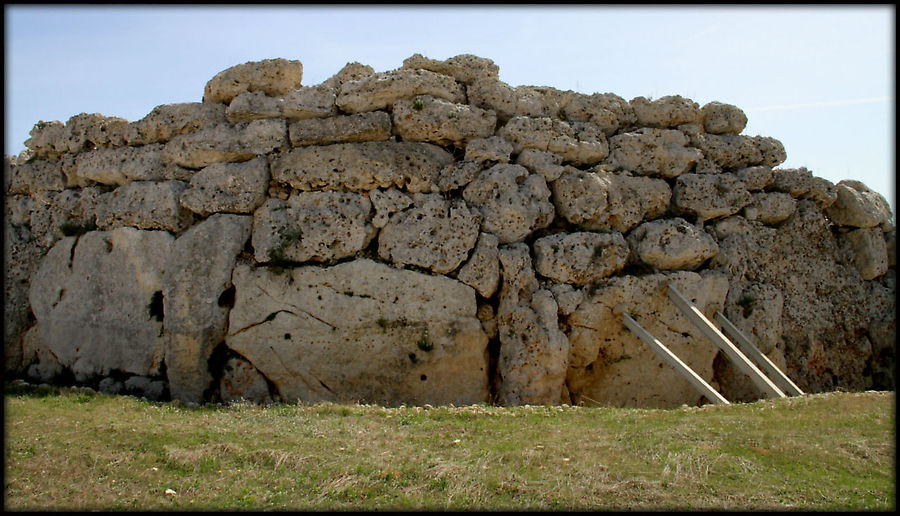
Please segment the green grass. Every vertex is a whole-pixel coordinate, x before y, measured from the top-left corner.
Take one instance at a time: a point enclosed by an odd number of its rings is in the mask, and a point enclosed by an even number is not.
[[[675,410],[654,410],[575,407],[385,407],[337,404],[256,406],[246,405],[189,407],[59,389],[52,391],[6,386],[5,510],[473,510],[710,509],[733,510],[890,510],[896,506],[894,392],[833,393],[726,406],[683,407]]]

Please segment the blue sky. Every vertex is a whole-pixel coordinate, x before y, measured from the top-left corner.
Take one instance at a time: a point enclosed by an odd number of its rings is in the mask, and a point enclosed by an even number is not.
[[[466,53],[492,59],[500,68],[500,79],[512,85],[549,86],[586,93],[612,92],[628,100],[638,96],[685,95],[701,105],[714,100],[739,106],[750,119],[744,134],[771,136],[783,142],[788,157],[782,168],[804,166],[828,180],[857,179],[883,194],[895,207],[895,6],[701,6],[691,7],[574,5],[570,6],[349,6],[277,5],[260,7],[224,6],[38,6],[5,4],[5,154],[19,154],[36,121],[61,120],[85,112],[138,120],[160,104],[200,101],[207,81],[220,71],[239,63],[277,57],[303,61],[305,85],[318,84],[354,60],[382,72],[400,67],[404,59],[416,53],[438,60]]]

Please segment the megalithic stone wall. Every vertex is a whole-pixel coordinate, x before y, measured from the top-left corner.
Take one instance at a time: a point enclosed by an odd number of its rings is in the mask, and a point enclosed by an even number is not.
[[[395,404],[596,404],[667,407],[705,402],[690,385],[626,329],[616,314],[622,307],[730,400],[757,400],[762,394],[666,299],[665,286],[673,283],[709,317],[721,310],[806,392],[894,388],[895,236],[890,209],[883,196],[852,179],[833,184],[804,169],[779,169],[787,154],[778,139],[742,134],[748,119],[738,107],[714,101],[703,106],[677,95],[653,100],[504,84],[493,61],[467,54],[437,61],[416,54],[395,70],[376,73],[371,67],[352,62],[320,85],[303,86],[301,62],[276,58],[233,66],[209,80],[201,102],[161,105],[139,121],[83,113],[63,122],[38,122],[21,156],[5,159],[5,368],[8,376],[90,385],[103,391],[186,401],[326,401]]]

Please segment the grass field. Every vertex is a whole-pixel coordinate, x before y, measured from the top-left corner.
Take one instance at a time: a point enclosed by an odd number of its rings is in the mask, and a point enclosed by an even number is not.
[[[247,405],[189,407],[61,389],[6,385],[5,396],[5,510],[631,510],[891,510],[896,506],[895,397],[893,392],[831,393],[727,406],[684,407],[673,410],[655,410],[572,407],[384,407],[338,404],[257,406]]]

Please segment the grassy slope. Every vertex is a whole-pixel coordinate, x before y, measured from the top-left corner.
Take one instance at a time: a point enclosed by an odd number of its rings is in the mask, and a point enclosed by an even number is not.
[[[386,407],[337,405],[215,406],[194,408],[64,390],[45,393],[8,387],[5,400],[5,510],[63,509],[176,510],[209,509],[385,510],[390,509],[722,509],[887,510],[895,507],[895,393],[834,393],[727,406],[654,410],[571,407]]]

